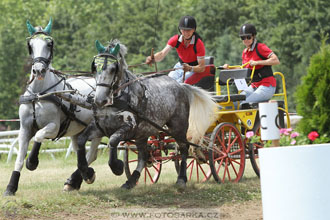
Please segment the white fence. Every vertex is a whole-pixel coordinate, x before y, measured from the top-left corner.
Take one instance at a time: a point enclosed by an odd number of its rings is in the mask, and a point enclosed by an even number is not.
[[[0,155],[3,154],[8,154],[7,159],[7,164],[11,161],[13,154],[17,155],[18,151],[18,138],[19,130],[15,130],[11,131],[4,131],[0,132]],[[69,145],[67,148],[63,148],[49,149],[41,150],[40,153],[49,153],[51,157],[55,159],[55,157],[53,153],[61,152],[65,152],[66,150],[66,154],[65,158],[67,158],[73,150],[72,144],[71,141]],[[57,141],[63,143],[63,141],[65,141],[69,139],[69,137],[64,137]],[[103,144],[98,146],[99,149],[108,147],[107,146]],[[87,146],[86,148],[87,150],[91,147]]]

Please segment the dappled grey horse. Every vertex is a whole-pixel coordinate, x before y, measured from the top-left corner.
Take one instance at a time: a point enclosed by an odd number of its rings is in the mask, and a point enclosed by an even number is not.
[[[29,84],[23,96],[20,97],[19,118],[20,116],[19,145],[19,150],[16,161],[14,170],[4,195],[14,195],[17,190],[20,175],[27,152],[30,140],[34,135],[34,145],[26,161],[26,167],[30,170],[35,170],[38,165],[38,155],[41,144],[44,139],[56,139],[65,136],[71,136],[73,148],[77,150],[77,135],[89,124],[93,117],[92,111],[69,103],[60,99],[55,96],[50,94],[56,91],[70,90],[75,89],[81,94],[87,97],[91,95],[95,92],[95,79],[86,77],[66,79],[62,76],[53,73],[51,64],[53,52],[53,38],[50,36],[52,21],[50,20],[46,28],[34,27],[27,21],[28,30],[31,36],[28,40],[28,46],[33,62]],[[97,149],[100,139],[98,138],[92,141],[91,148],[87,156],[88,164],[96,159]],[[80,177],[80,172],[75,175]]]
[[[85,157],[85,144],[88,139],[106,136],[109,137],[110,154],[108,163],[114,174],[119,175],[123,174],[123,162],[117,158],[117,147],[120,141],[134,140],[138,150],[138,162],[137,167],[125,184],[122,185],[123,188],[129,189],[135,186],[138,180],[148,158],[147,147],[147,140],[151,135],[155,135],[166,126],[166,132],[175,138],[178,144],[182,160],[178,177],[177,184],[181,186],[185,186],[187,180],[186,173],[186,161],[188,154],[188,149],[189,145],[187,140],[193,143],[199,143],[205,132],[214,121],[216,104],[212,100],[211,96],[204,90],[185,84],[180,84],[166,75],[160,74],[156,74],[138,78],[129,71],[124,57],[127,48],[115,39],[106,47],[102,46],[97,40],[96,45],[99,53],[94,59],[92,67],[96,73],[96,78],[97,84],[95,96],[95,103],[97,106],[95,119],[78,138],[78,168],[81,172],[84,179],[87,183],[92,182],[95,177],[94,170],[88,164]]]

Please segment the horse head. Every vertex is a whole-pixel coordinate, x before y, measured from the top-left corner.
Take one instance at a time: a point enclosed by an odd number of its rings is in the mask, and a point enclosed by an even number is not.
[[[127,65],[124,56],[127,50],[125,46],[121,44],[118,40],[112,40],[106,48],[97,40],[96,40],[95,44],[99,54],[95,56],[92,65],[92,72],[96,72],[96,81],[95,104],[101,107],[107,104],[112,104],[112,100],[114,95],[114,91],[119,87],[123,80],[124,72],[127,68]]]
[[[51,18],[46,28],[38,27],[33,27],[28,20],[27,23],[27,28],[30,34],[30,36],[27,40],[28,49],[31,56],[33,60],[32,65],[32,71],[33,77],[37,77],[39,80],[44,78],[47,71],[51,62],[52,57],[53,53],[53,40],[51,36],[50,36],[52,24],[52,20]]]

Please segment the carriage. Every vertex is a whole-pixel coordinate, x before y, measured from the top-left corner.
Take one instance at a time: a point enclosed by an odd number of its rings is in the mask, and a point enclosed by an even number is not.
[[[242,79],[249,82],[253,78],[254,70],[244,69],[245,64],[241,66],[231,66],[229,70],[224,70],[221,66],[216,68],[212,61],[213,57],[206,57],[207,65],[206,70],[214,74],[213,80],[215,90],[214,99],[217,103],[218,107],[216,111],[217,118],[215,123],[208,129],[201,144],[201,151],[204,155],[206,162],[202,162],[191,155],[187,164],[188,180],[200,182],[204,182],[208,180],[213,176],[215,180],[220,183],[228,182],[238,182],[242,179],[245,167],[246,159],[250,160],[253,170],[259,178],[259,162],[258,149],[263,148],[264,142],[260,138],[255,142],[251,142],[246,136],[246,132],[253,131],[255,135],[260,136],[260,121],[258,113],[258,103],[246,103],[240,106],[239,102],[245,100],[245,95],[240,95],[233,91],[232,85],[235,79]],[[163,132],[159,132],[159,136],[151,136],[148,141],[148,151],[149,155],[148,162],[143,171],[143,181],[146,183],[156,183],[160,176],[163,164],[172,160],[178,173],[180,156],[175,143],[175,139],[167,135]],[[279,124],[281,128],[290,127],[290,122],[286,92],[286,88],[284,74],[275,71],[274,75],[282,85],[282,92],[275,93],[274,96],[278,104]],[[122,142],[119,148],[122,152],[124,159],[126,177],[130,178],[132,168],[136,166],[138,151],[134,143],[126,142]]]

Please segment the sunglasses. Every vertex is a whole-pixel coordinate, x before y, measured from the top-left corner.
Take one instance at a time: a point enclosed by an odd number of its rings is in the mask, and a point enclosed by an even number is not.
[[[241,36],[241,40],[245,40],[245,39],[249,40],[252,39],[252,36]]]

